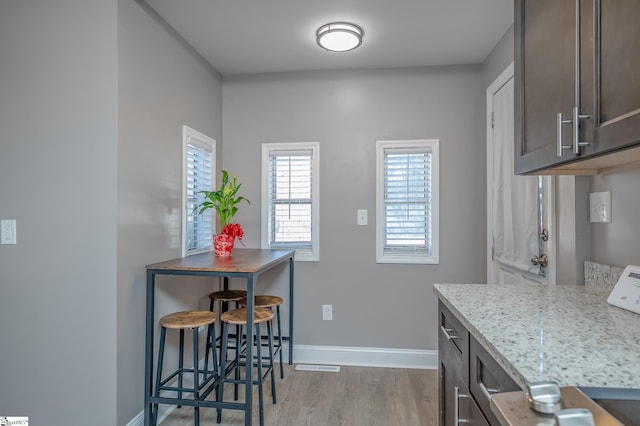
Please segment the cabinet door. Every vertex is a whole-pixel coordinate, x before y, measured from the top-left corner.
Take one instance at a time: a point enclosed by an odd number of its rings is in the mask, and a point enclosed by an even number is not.
[[[575,0],[516,0],[514,25],[515,35],[515,173],[522,174],[572,160],[575,156],[572,149],[562,149],[561,157],[557,155],[557,116],[560,112],[566,120],[571,119],[575,98],[575,67],[576,15]],[[563,145],[570,145],[572,137],[572,125],[566,124],[561,126]]]
[[[590,145],[586,147],[585,153],[594,155],[628,147],[640,143],[640,79],[637,74],[640,69],[640,0],[593,0],[595,25],[592,30],[596,62],[600,64],[595,69],[595,102],[593,106],[593,115],[594,135]]]
[[[448,368],[446,362],[440,363],[440,371],[441,389],[445,390],[441,395],[440,421],[439,422],[440,426],[459,426],[464,425],[489,426],[489,423],[470,394],[467,386],[454,369]]]
[[[439,373],[439,426],[455,426],[454,411],[456,408],[454,388],[459,381],[455,370],[449,365],[443,361],[442,352],[440,352]]]

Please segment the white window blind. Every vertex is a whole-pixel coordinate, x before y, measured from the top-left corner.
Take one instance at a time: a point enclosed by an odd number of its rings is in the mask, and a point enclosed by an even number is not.
[[[311,246],[312,226],[312,154],[310,150],[295,152],[272,152],[269,157],[269,172],[270,230],[270,246],[285,245],[291,243],[301,246]]]
[[[437,163],[434,153],[433,143],[428,141],[389,141],[379,144],[379,195],[378,212],[381,223],[378,229],[378,262],[416,263],[432,263],[437,256],[434,243],[434,193],[438,192],[434,185],[434,162]]]
[[[317,200],[315,194],[317,194],[317,145],[309,144],[263,144],[263,150],[264,174],[263,178],[265,185],[263,185],[266,210],[263,214],[263,229],[267,233],[263,237],[268,248],[283,248],[296,249],[296,260],[315,260],[317,256]]]
[[[423,251],[430,253],[431,242],[430,227],[430,204],[431,184],[430,180],[431,160],[431,153],[424,150],[417,149],[407,150],[386,149],[384,159],[384,203],[385,207],[384,218],[384,251],[408,250]]]
[[[212,210],[208,210],[199,215],[199,210],[193,211],[204,199],[204,195],[198,191],[212,191],[214,174],[213,165],[213,145],[215,141],[186,127],[185,141],[184,184],[184,255],[209,250],[212,244],[213,222]]]

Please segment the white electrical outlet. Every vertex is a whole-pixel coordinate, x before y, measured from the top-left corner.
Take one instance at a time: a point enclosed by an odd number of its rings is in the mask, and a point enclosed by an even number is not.
[[[332,305],[322,305],[322,319],[325,320],[332,320]]]
[[[0,220],[0,244],[12,244],[10,245],[16,244],[16,220]]]
[[[590,193],[590,223],[611,223],[611,191],[604,191],[602,192],[598,192]]]

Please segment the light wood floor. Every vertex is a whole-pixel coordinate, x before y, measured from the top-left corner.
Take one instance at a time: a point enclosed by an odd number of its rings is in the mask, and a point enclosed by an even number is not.
[[[361,426],[435,426],[438,422],[437,370],[396,369],[342,366],[339,373],[323,372],[295,371],[293,366],[285,365],[285,377],[283,381],[276,373],[276,392],[278,401],[276,405],[271,404],[270,381],[266,381],[264,387],[265,411],[265,426],[324,426],[328,425]],[[162,426],[184,426],[193,424],[193,407],[177,408],[162,422]],[[244,413],[236,410],[223,410],[222,425],[244,425]],[[200,421],[202,425],[214,425],[216,420],[215,409],[201,408]],[[254,385],[253,425],[258,425],[257,392]],[[232,399],[232,385],[225,385],[225,398]],[[243,399],[243,387],[240,392]]]

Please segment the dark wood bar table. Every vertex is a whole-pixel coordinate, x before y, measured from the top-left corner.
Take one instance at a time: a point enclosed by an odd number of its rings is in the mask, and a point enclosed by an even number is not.
[[[148,426],[152,424],[152,407],[154,403],[166,403],[175,404],[179,400],[181,405],[245,410],[245,425],[249,426],[252,422],[252,362],[246,362],[245,403],[206,400],[180,399],[153,396],[154,332],[155,279],[157,275],[200,276],[222,276],[226,287],[229,278],[246,278],[247,304],[247,325],[252,323],[254,308],[255,282],[257,277],[264,272],[288,261],[289,265],[289,335],[282,338],[289,341],[289,364],[292,364],[293,356],[294,250],[242,249],[234,249],[232,257],[218,257],[212,252],[201,253],[154,264],[147,265],[146,296],[146,332],[145,355],[145,392],[144,425]],[[247,333],[246,356],[248,361],[252,359],[254,333]]]

